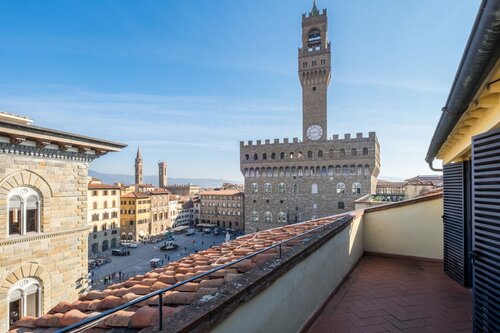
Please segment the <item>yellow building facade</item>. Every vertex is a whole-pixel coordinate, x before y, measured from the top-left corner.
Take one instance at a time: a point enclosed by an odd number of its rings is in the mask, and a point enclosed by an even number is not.
[[[137,192],[131,192],[122,195],[120,202],[121,203],[120,208],[121,212],[120,219],[121,239],[139,241],[145,238],[151,234],[151,197],[145,193]]]

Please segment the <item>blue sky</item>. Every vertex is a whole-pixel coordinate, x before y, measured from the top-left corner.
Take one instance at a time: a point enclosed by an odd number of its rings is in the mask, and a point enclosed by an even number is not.
[[[196,177],[241,180],[239,169],[239,140],[301,137],[301,89],[297,74],[297,52],[301,36],[301,13],[310,11],[312,0],[254,0],[112,1],[90,0],[74,1],[2,0],[0,6],[0,110],[29,116],[39,125],[126,143],[130,147],[119,153],[110,154],[94,162],[90,168],[100,172],[132,174],[135,150],[140,143],[143,153],[145,174],[157,174],[157,160],[166,159],[171,177]],[[329,10],[329,38],[333,47],[332,80],[329,91],[328,135],[376,131],[381,145],[381,176],[404,177],[430,173],[424,158],[459,63],[480,2],[476,0],[430,0],[412,1],[390,0],[318,0],[318,6]]]

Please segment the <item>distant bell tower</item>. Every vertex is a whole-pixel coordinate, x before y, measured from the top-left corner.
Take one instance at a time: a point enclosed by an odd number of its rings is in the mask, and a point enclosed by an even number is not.
[[[164,188],[166,187],[168,183],[167,176],[167,163],[164,161],[158,163],[159,169],[159,186],[160,188]]]
[[[135,161],[135,184],[139,185],[143,184],[143,162],[140,151],[140,148],[138,147],[136,156]]]
[[[298,72],[303,91],[303,142],[319,141],[323,141],[327,139],[327,91],[331,76],[331,52],[330,43],[327,38],[328,22],[326,8],[320,12],[317,7],[315,0],[311,12],[302,15],[302,46],[299,50],[299,68]]]

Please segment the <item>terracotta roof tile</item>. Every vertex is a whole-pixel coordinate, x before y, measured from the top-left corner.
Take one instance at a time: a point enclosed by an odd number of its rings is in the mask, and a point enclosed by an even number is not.
[[[38,328],[59,327],[71,324],[87,317],[129,302],[154,291],[164,288],[245,256],[266,247],[315,227],[336,220],[331,218],[326,218],[321,220],[282,227],[240,237],[235,240],[202,251],[144,274],[132,277],[124,282],[112,285],[102,291],[91,291],[81,296],[79,300],[72,303],[62,302],[57,305],[46,315],[35,320],[24,319],[25,325],[32,325]],[[273,249],[202,278],[197,282],[191,282],[179,287],[174,291],[167,292],[163,295],[164,315],[168,313],[172,314],[199,300],[204,296],[216,294],[219,288],[262,263],[278,256],[278,249]],[[158,295],[135,306],[115,314],[100,322],[98,327],[105,329],[124,327],[132,329],[137,328],[148,327],[157,322],[158,310]],[[21,333],[21,327],[16,332]]]

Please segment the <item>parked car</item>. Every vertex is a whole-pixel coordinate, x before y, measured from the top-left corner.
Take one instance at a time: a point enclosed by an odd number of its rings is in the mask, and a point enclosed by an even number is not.
[[[209,228],[204,228],[203,231],[205,234],[210,234],[212,230]]]
[[[216,229],[213,231],[213,235],[216,236],[220,236],[222,233],[220,229]]]
[[[128,253],[124,250],[120,249],[113,249],[112,251],[112,255],[117,256],[126,256],[127,254]]]
[[[130,248],[137,248],[138,246],[138,244],[136,243],[129,243],[127,246]]]
[[[188,236],[194,235],[195,233],[196,232],[192,229],[188,229],[185,234]]]

